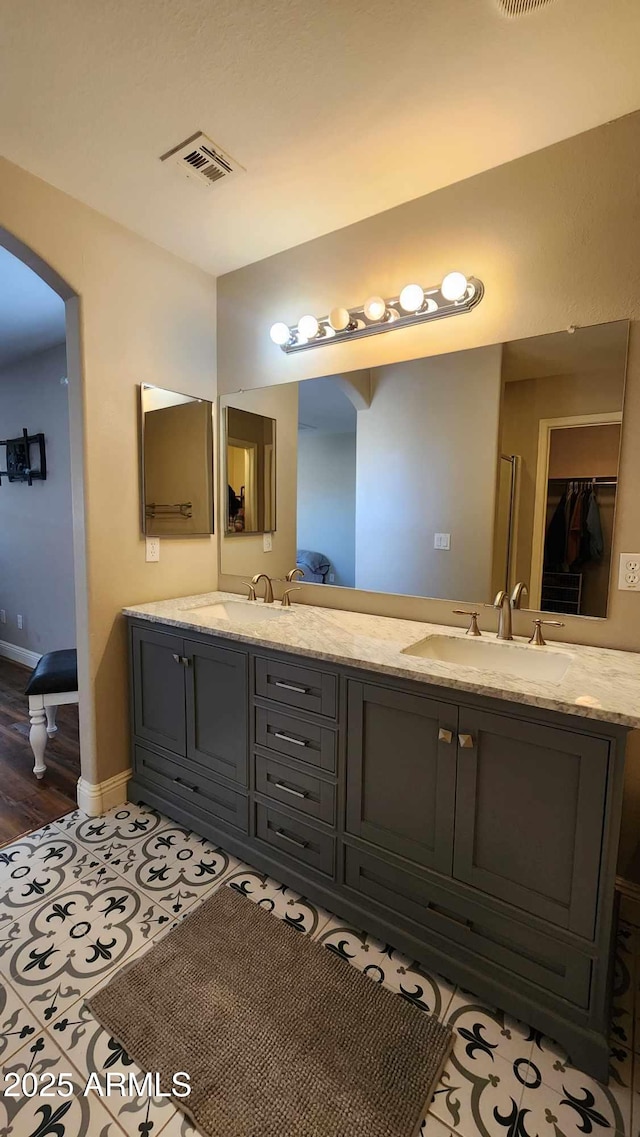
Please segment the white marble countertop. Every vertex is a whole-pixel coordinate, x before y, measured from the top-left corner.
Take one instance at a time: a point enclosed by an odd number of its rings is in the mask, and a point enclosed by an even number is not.
[[[552,682],[519,678],[500,672],[401,654],[404,648],[432,634],[465,638],[464,629],[297,604],[283,611],[279,619],[261,618],[262,600],[251,603],[235,594],[216,592],[130,606],[123,610],[125,615],[190,631],[211,634],[240,643],[287,652],[304,657],[515,702],[602,721],[640,728],[640,654],[622,651],[553,642],[551,650],[568,653],[572,660],[563,678]],[[192,611],[212,604],[242,604],[244,620],[213,618],[211,614]],[[483,633],[482,641],[495,641],[495,635]],[[519,637],[513,642],[521,645],[527,642]],[[547,649],[531,647],[530,651],[541,652]]]

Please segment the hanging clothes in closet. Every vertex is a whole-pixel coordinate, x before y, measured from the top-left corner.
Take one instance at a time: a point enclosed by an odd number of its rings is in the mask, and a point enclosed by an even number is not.
[[[570,481],[566,487],[548,525],[545,540],[544,569],[551,572],[576,572],[586,563],[599,561],[603,555],[604,547],[603,532],[594,483]]]

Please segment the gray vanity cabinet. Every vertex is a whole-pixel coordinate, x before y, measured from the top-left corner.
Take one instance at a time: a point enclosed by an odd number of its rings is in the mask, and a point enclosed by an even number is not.
[[[198,633],[179,635],[172,629],[132,619],[130,630],[132,683],[133,775],[128,789],[130,800],[149,804],[333,912],[562,1043],[577,1066],[606,1082],[609,1062],[608,1037],[612,950],[615,927],[615,877],[624,770],[624,727],[306,658]]]
[[[610,749],[606,740],[497,714],[460,707],[457,733],[466,745],[458,745],[455,836],[453,877],[478,889],[588,939],[593,939],[598,891],[602,825]]]
[[[186,687],[186,703],[187,757],[205,765],[213,772],[243,786],[247,785],[247,658],[244,653],[186,640],[188,664],[185,669]]]
[[[133,626],[131,644],[133,693],[132,706],[134,734],[136,738],[182,755],[186,754],[186,726],[184,669],[180,662],[183,651],[183,637]]]
[[[457,706],[389,688],[350,680],[348,686],[346,832],[422,865],[447,873],[451,873],[455,790],[455,748],[450,745],[456,730]]]

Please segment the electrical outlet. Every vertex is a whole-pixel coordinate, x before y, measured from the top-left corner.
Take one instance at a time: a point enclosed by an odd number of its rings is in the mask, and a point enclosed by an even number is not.
[[[329,573],[329,575],[328,579],[329,583],[335,583],[335,573]]]
[[[160,538],[156,536],[146,538],[146,562],[158,562],[160,558]]]
[[[621,590],[636,591],[640,591],[640,553],[620,553],[619,570],[619,577],[618,588]]]
[[[7,621],[6,610],[2,609],[0,609],[0,623],[5,624],[6,624]]]
[[[272,532],[265,532],[263,535],[263,552],[272,552]]]
[[[434,533],[434,548],[440,550],[450,550],[451,542],[451,535],[448,533]]]
[[[23,630],[23,617],[21,614],[17,614],[17,627],[19,630]]]

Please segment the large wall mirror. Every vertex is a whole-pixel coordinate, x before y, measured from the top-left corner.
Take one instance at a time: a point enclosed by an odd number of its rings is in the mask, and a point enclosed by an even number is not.
[[[250,408],[252,394],[264,412],[271,393],[281,441],[280,416],[298,425],[295,439],[287,437],[285,479],[296,483],[295,503],[283,513],[278,500],[281,557],[271,565],[273,576],[298,563],[307,582],[473,603],[490,603],[498,590],[524,580],[529,591],[524,606],[559,613],[604,618],[608,607],[629,323],[620,321],[460,352],[242,393],[241,406]],[[221,572],[252,573],[256,562],[230,557],[222,541]]]
[[[201,536],[214,533],[213,486],[213,405],[208,401],[143,384],[140,389],[141,408],[142,530],[146,536]]]

